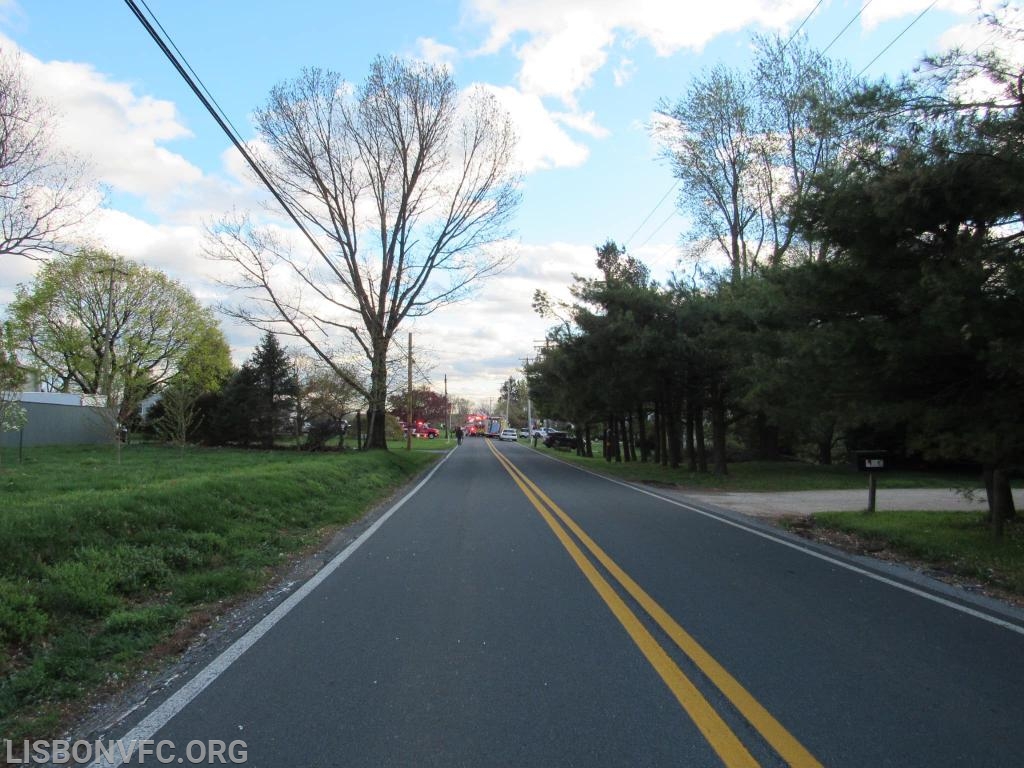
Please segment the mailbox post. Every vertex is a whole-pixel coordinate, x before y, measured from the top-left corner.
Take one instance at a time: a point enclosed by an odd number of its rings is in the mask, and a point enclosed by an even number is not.
[[[858,470],[868,473],[868,501],[867,514],[874,514],[876,507],[877,473],[886,470],[886,451],[878,450],[871,451],[859,451],[855,452]]]

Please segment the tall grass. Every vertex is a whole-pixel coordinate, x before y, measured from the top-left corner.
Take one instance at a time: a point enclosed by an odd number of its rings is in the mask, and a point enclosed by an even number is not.
[[[134,446],[123,451],[120,465],[111,447],[32,449],[23,463],[0,470],[0,730],[6,738],[53,738],[66,702],[132,664],[175,629],[188,614],[216,601],[258,590],[289,555],[320,540],[327,530],[352,520],[399,487],[434,458],[432,453],[413,451],[331,454],[201,449],[180,450],[153,446]]]

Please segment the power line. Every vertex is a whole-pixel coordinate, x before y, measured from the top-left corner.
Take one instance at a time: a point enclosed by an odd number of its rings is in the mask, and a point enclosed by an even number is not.
[[[883,55],[933,7],[937,4],[937,0],[933,0],[910,24],[906,27],[876,56],[855,76],[858,78],[878,60]]]
[[[670,187],[662,197],[655,205],[643,220],[623,244],[624,249],[628,244],[632,240],[669,196],[679,185],[679,180],[675,180]]]
[[[821,52],[823,56],[832,46],[863,13],[874,0],[867,0],[858,11]]]
[[[660,225],[652,232],[648,236],[637,248],[638,249],[643,247],[648,242],[675,216],[676,212],[673,210],[666,219],[664,219]]]
[[[319,244],[299,219],[257,162],[249,152],[226,118],[219,113],[219,107],[214,108],[212,97],[208,97],[197,82],[198,78],[193,79],[186,68],[191,71],[191,67],[183,59],[179,61],[171,47],[177,48],[165,41],[139,8],[134,0],[125,0],[127,5],[200,101],[217,123],[262,182],[275,198],[284,210],[321,256],[327,261],[328,257]]]
[[[236,136],[240,136],[240,133],[234,125],[193,68],[167,32],[149,7],[145,0],[139,0],[149,16],[159,29],[163,37],[174,51],[179,59],[188,70],[202,89],[204,93],[212,103]]]
[[[796,36],[822,4],[823,0],[819,0],[816,4],[792,34],[783,46],[781,50],[784,51]]]

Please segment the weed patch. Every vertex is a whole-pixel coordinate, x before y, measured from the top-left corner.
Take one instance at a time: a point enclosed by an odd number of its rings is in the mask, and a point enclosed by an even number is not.
[[[327,530],[354,520],[436,458],[431,451],[309,454],[283,451],[187,450],[142,445],[125,448],[119,465],[112,449],[105,447],[32,448],[20,465],[0,469],[0,606],[0,731],[8,738],[55,738],[62,711],[82,693],[128,671],[155,648],[172,647],[175,633],[209,605],[260,590],[287,555],[316,543]]]

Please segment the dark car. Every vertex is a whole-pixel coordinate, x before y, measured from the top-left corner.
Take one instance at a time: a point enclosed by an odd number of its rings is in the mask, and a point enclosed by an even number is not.
[[[550,429],[544,439],[544,446],[551,448],[576,448],[577,444],[577,438],[565,432]]]

